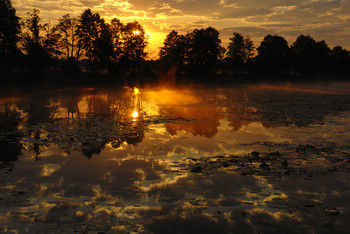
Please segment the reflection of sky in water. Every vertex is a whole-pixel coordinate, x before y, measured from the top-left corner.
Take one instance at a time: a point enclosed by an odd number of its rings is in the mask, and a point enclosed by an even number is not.
[[[77,231],[128,232],[144,230],[163,233],[172,232],[260,232],[270,232],[278,229],[291,232],[325,232],[332,230],[347,232],[350,206],[347,198],[349,194],[349,156],[350,106],[349,97],[342,88],[341,95],[336,95],[336,85],[301,89],[297,87],[284,89],[267,86],[231,88],[191,88],[187,87],[104,90],[93,90],[46,92],[42,94],[30,93],[1,100],[1,155],[0,212],[0,231],[18,230],[23,231]],[[261,156],[253,156],[252,151],[259,151]]]

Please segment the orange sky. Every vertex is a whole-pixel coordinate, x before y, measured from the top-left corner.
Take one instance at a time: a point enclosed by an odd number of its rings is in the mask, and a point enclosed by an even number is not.
[[[35,8],[40,9],[42,19],[54,23],[61,16],[68,13],[75,17],[89,7],[93,12],[97,12],[108,21],[116,17],[125,23],[137,20],[143,25],[149,36],[149,45],[147,49],[152,59],[156,57],[166,35],[173,29],[183,33],[191,31],[195,28],[200,28],[212,26],[219,30],[223,45],[227,45],[229,37],[235,32],[250,36],[254,41],[256,48],[266,34],[277,34],[285,37],[292,44],[298,35],[303,34],[311,35],[315,40],[325,40],[330,47],[341,45],[346,48],[350,49],[350,0],[344,0],[229,0],[100,0],[11,0],[18,14],[22,19],[27,17],[27,12]]]

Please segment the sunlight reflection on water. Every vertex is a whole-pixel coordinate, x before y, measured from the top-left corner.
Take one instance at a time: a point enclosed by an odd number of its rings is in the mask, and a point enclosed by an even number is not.
[[[35,93],[9,94],[1,99],[0,116],[1,177],[0,188],[0,231],[67,231],[118,232],[149,231],[158,233],[173,232],[270,232],[273,224],[289,232],[304,231],[325,232],[329,226],[340,232],[348,231],[349,205],[347,197],[349,184],[350,140],[350,100],[344,84],[322,85],[318,84],[313,87],[247,86],[228,88],[209,88],[184,86],[111,89],[93,89],[50,91]],[[336,217],[337,226],[333,226],[332,217]]]

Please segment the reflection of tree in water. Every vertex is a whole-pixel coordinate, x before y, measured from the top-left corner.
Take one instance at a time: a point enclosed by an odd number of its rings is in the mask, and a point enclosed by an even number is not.
[[[261,122],[265,128],[293,125],[303,127],[312,124],[323,123],[326,115],[331,114],[335,115],[350,109],[348,98],[340,95],[333,95],[315,94],[287,92],[269,92],[250,89],[232,91],[228,89],[215,90],[215,92],[191,92],[190,100],[184,99],[185,104],[159,105],[159,114],[160,118],[155,121],[144,116],[140,99],[135,89],[125,89],[115,91],[96,91],[87,93],[75,92],[65,92],[54,95],[52,94],[38,95],[25,100],[18,103],[18,108],[24,112],[25,121],[21,131],[23,136],[20,136],[17,130],[19,120],[18,113],[13,107],[4,105],[1,114],[2,130],[2,157],[12,157],[16,159],[20,152],[22,146],[18,143],[22,137],[26,137],[23,147],[34,152],[34,156],[38,158],[41,153],[43,146],[56,145],[68,153],[72,151],[79,151],[88,157],[101,152],[108,143],[115,148],[119,148],[123,143],[136,145],[143,140],[145,128],[152,123],[165,123],[166,130],[173,136],[182,130],[195,136],[212,137],[216,135],[222,118],[226,118],[233,131],[237,131],[253,122]],[[187,119],[192,121],[176,121],[179,119]],[[5,156],[6,150],[12,151]],[[137,115],[133,116],[136,111]]]
[[[19,124],[21,120],[20,114],[14,105],[5,104],[0,107],[0,161],[7,163],[19,160],[18,159],[18,156],[21,155],[22,144],[20,143],[21,135],[18,130]]]
[[[131,94],[130,90],[125,90],[125,92],[115,93],[95,93],[84,96],[80,94],[66,94],[60,97],[49,95],[35,97],[20,104],[25,113],[27,128],[24,129],[28,142],[24,148],[34,151],[34,156],[38,159],[43,146],[48,146],[52,144],[56,144],[66,152],[69,153],[74,150],[82,152],[86,157],[91,158],[93,154],[99,154],[106,144],[111,143],[112,147],[117,148],[124,142],[135,145],[141,142],[144,136],[145,122],[141,120],[143,116],[139,108],[135,108],[135,95]],[[141,114],[135,119],[131,115],[136,110]]]
[[[350,110],[350,103],[347,98],[341,95],[334,95],[287,92],[267,92],[266,90],[262,92],[255,90],[242,90],[238,91],[223,90],[213,93],[207,92],[204,97],[202,93],[196,92],[192,93],[200,102],[190,105],[165,105],[160,107],[160,115],[164,116],[179,117],[194,120],[184,123],[165,123],[166,130],[172,135],[176,135],[180,131],[188,132],[195,136],[214,137],[217,133],[220,119],[224,117],[228,120],[229,124],[233,131],[237,131],[253,122],[259,122],[266,128],[294,125],[298,127],[304,127],[313,124],[322,124],[327,115],[336,115],[343,111]]]
[[[70,118],[73,122],[75,118],[80,118],[80,114],[79,105],[78,105],[82,98],[82,94],[80,93],[73,93],[69,95],[68,94],[68,98],[66,95],[66,98],[61,98],[60,101],[60,107],[66,108],[67,112],[67,117],[69,121]]]
[[[219,106],[222,113],[227,119],[229,122],[229,126],[232,127],[232,131],[239,131],[242,127],[247,126],[251,123],[253,118],[252,113],[256,110],[248,104],[249,102],[248,97],[246,93],[236,92],[232,93],[227,93],[220,98],[218,96],[216,99],[215,104]]]
[[[56,103],[51,100],[49,96],[34,96],[34,97],[19,104],[20,108],[26,113],[27,130],[25,134],[29,139],[34,139],[30,143],[25,146],[26,149],[34,151],[35,160],[39,159],[39,154],[40,156],[42,150],[41,148],[45,145],[45,141],[43,139],[47,133],[45,129],[45,124],[53,122],[58,107]]]
[[[81,150],[84,155],[90,158],[94,154],[99,154],[106,144],[112,143],[112,147],[117,148],[124,142],[135,145],[141,142],[144,136],[144,123],[137,121],[131,122],[131,116],[134,106],[132,105],[133,99],[128,96],[122,95],[92,95],[87,98],[88,108],[87,112],[83,113],[84,121],[80,121],[78,126],[73,127],[73,129],[78,127],[80,132],[79,136],[76,136],[77,140],[81,143]],[[95,136],[87,140],[82,138],[82,136],[91,134],[91,129],[94,129]],[[85,129],[87,132],[83,133]]]
[[[160,114],[163,116],[179,117],[187,119],[194,119],[194,121],[190,121],[185,123],[166,123],[165,126],[167,131],[172,135],[176,135],[178,132],[183,131],[193,134],[195,136],[201,136],[209,138],[217,134],[217,128],[220,124],[219,121],[221,117],[220,113],[218,111],[216,106],[188,106],[184,107],[164,107],[160,109]]]

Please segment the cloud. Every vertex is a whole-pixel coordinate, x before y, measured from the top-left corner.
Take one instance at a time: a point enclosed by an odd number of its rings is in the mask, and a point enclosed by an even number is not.
[[[167,33],[174,29],[182,33],[191,31],[195,28],[213,26],[220,31],[223,42],[228,41],[228,37],[234,30],[252,36],[254,40],[258,40],[267,34],[280,34],[290,39],[301,33],[310,34],[317,38],[323,37],[329,44],[334,45],[342,43],[343,47],[350,48],[350,21],[350,1],[344,0],[268,0],[264,1],[256,0],[153,0],[146,1],[142,0],[60,0],[56,1],[50,0],[12,0],[19,15],[23,18],[27,17],[26,13],[34,8],[41,10],[42,19],[54,20],[68,13],[75,17],[89,7],[95,12],[99,12],[101,16],[109,20],[116,17],[125,23],[136,20],[143,24],[146,30],[157,34],[159,39],[161,34],[165,37]],[[152,51],[156,51],[160,47],[159,40],[155,39],[149,46]]]

